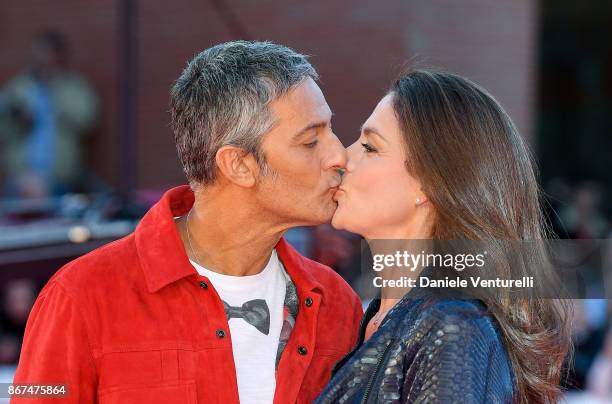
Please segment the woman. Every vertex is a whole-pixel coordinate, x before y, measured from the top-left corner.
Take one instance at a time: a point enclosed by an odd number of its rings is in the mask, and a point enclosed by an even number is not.
[[[360,138],[349,149],[349,159],[341,186],[335,196],[339,205],[332,221],[333,227],[359,233],[369,242],[379,239],[401,240],[545,240],[549,234],[539,207],[539,188],[527,148],[509,117],[491,95],[469,80],[449,73],[420,70],[407,73],[398,79],[363,126]],[[527,296],[512,299],[501,289],[489,290],[479,299],[442,299],[435,291],[417,286],[404,295],[372,300],[362,321],[360,339],[356,348],[336,365],[331,381],[318,398],[317,403],[348,402],[427,402],[540,403],[555,402],[560,396],[559,381],[569,348],[569,308],[565,301]],[[492,252],[499,276],[508,276],[502,268],[513,258],[502,248]],[[549,267],[545,249],[529,255],[530,265],[544,272]]]

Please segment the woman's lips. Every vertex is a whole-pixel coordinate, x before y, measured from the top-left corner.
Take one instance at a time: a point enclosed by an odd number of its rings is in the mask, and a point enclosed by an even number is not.
[[[345,191],[345,190],[340,187],[337,187],[337,190],[334,192],[333,199],[337,201],[337,198],[342,195]]]

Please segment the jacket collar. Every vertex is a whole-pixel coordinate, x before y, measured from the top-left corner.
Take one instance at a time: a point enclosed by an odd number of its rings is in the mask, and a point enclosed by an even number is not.
[[[193,205],[195,199],[193,191],[187,184],[168,190],[162,197],[145,215],[138,225],[135,231],[135,239],[138,256],[149,292],[154,293],[167,285],[190,275],[198,275],[196,270],[189,261],[182,241],[175,225],[174,217],[186,215]],[[309,270],[313,265],[303,257],[282,237],[275,247],[279,256],[298,291],[314,291],[322,294],[323,288]]]

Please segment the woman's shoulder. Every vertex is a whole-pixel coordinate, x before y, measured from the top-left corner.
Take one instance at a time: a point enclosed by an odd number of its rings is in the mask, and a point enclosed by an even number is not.
[[[462,386],[473,391],[479,391],[486,397],[511,397],[513,393],[513,383],[514,377],[509,357],[497,322],[485,305],[478,300],[436,300],[423,303],[410,328],[404,329],[402,346],[409,357],[405,357],[406,363],[414,364],[426,369],[444,369],[443,374],[436,373],[436,378],[447,377],[454,380],[459,377],[463,380]],[[507,402],[504,398],[501,402]]]
[[[502,348],[503,344],[500,330],[496,320],[486,306],[480,300],[456,299],[429,299],[422,302],[418,307],[418,311],[411,321],[407,323],[403,333],[408,339],[414,339],[416,335],[423,340],[434,340],[438,344],[460,341],[465,344],[473,343]]]

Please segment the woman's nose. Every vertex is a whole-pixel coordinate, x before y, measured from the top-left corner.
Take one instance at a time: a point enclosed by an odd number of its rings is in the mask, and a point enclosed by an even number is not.
[[[358,158],[359,146],[359,141],[356,141],[346,149],[347,153],[346,171],[350,172],[354,169],[356,162]]]

